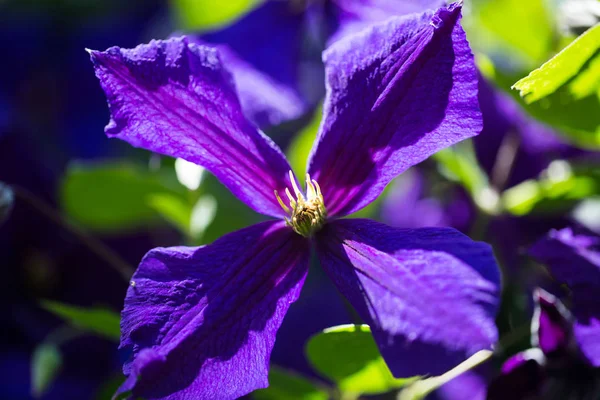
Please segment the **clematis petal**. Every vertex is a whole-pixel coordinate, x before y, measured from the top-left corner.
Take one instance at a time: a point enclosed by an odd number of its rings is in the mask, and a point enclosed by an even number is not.
[[[578,392],[590,383],[589,365],[582,361],[581,355],[574,340],[572,329],[572,318],[570,313],[557,298],[544,290],[539,288],[534,291],[535,310],[531,325],[532,331],[531,339],[533,347],[511,357],[502,365],[501,374],[494,379],[489,386],[487,399],[492,400],[498,400],[508,398],[520,399],[577,398],[569,395]]]
[[[479,133],[483,125],[477,99],[477,75],[471,51],[459,22],[461,7],[457,3],[434,12],[394,18],[337,42],[325,52],[327,94],[324,106],[324,116],[317,140],[309,158],[309,172],[322,188],[329,215],[345,215],[357,211],[374,200],[394,177],[439,150]]]
[[[104,52],[90,51],[97,76],[107,96],[112,119],[105,129],[107,135],[120,138],[135,146],[173,157],[178,157],[202,166],[210,171],[241,200],[260,213],[278,217],[284,215],[273,194],[273,190],[285,190],[286,175],[290,168],[280,149],[269,139],[244,118],[230,76],[224,68],[215,49],[190,43],[187,38],[175,38],[163,41],[154,41],[131,49],[111,48]]]
[[[322,265],[337,286],[371,328],[383,356],[394,375],[398,377],[442,373],[452,368],[477,351],[490,348],[496,342],[497,334],[494,319],[499,306],[500,276],[489,245],[473,241],[459,232],[449,228],[396,229],[370,220],[352,219],[341,219],[328,224],[317,236],[317,252]]]
[[[282,123],[300,117],[315,105],[316,101],[310,101],[301,84],[301,76],[308,65],[303,56],[303,35],[305,27],[304,15],[287,1],[267,1],[231,25],[216,31],[190,37],[200,43],[206,43],[218,46],[224,63],[233,74],[244,113],[252,121],[264,128]]]
[[[531,248],[530,253],[534,258],[546,265],[557,281],[568,285],[572,294],[572,312],[576,320],[574,324],[574,333],[582,351],[594,366],[600,366],[600,322],[600,307],[597,298],[600,288],[600,237],[584,228],[578,227],[551,231],[547,236],[539,241]]]
[[[330,44],[349,34],[357,32],[367,27],[371,24],[383,21],[393,16],[398,16],[415,13],[420,13],[430,9],[434,10],[442,6],[447,2],[444,0],[403,0],[399,1],[381,0],[333,0],[330,7],[334,23],[334,32],[329,40]]]
[[[561,302],[552,295],[541,289],[537,289],[534,295],[536,306],[534,315],[532,319],[532,343],[533,347],[540,348],[545,355],[550,355],[557,354],[564,355],[572,344],[573,336],[571,326],[572,326],[571,315]]]
[[[502,374],[493,379],[488,388],[486,400],[500,400],[511,399],[520,400],[535,399],[540,397],[536,397],[544,383],[545,373],[539,358],[541,351],[538,349],[529,349],[529,350],[519,353],[508,360],[503,367]]]
[[[120,391],[133,390],[133,395],[149,399],[178,399],[183,398],[206,399],[227,399],[242,396],[258,388],[266,387],[270,354],[274,344],[276,333],[291,303],[298,298],[308,270],[309,243],[286,227],[283,222],[267,221],[227,235],[209,245],[199,248],[176,247],[154,249],[145,256],[132,279],[132,284],[128,291],[122,316],[121,348],[133,351],[133,358],[123,367],[128,378]]]

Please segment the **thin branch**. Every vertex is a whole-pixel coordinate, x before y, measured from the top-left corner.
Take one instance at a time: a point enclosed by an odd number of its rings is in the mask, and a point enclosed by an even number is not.
[[[514,166],[514,164],[520,146],[521,140],[517,132],[512,130],[507,132],[500,145],[496,157],[491,173],[491,184],[498,192],[502,192],[509,179]]]
[[[115,252],[99,240],[81,228],[68,221],[61,213],[57,211],[50,205],[26,189],[18,186],[10,185],[16,197],[21,199],[27,203],[43,215],[74,235],[95,254],[114,269],[128,282],[133,274],[134,268],[125,261]]]

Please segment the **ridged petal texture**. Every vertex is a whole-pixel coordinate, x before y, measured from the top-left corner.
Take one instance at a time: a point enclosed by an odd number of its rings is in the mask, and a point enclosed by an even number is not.
[[[364,207],[374,200],[394,177],[441,149],[479,133],[483,125],[477,101],[477,75],[472,54],[463,30],[459,24],[461,6],[454,4],[436,11],[394,18],[336,42],[324,53],[327,93],[324,105],[324,115],[318,136],[309,158],[309,172],[321,185],[329,215],[347,215]]]
[[[178,247],[153,249],[145,256],[134,276],[126,297],[121,326],[122,333],[121,348],[133,351],[132,359],[123,367],[128,377],[120,391],[133,390],[133,397],[139,396],[148,399],[233,399],[268,385],[267,376],[270,356],[278,329],[289,307],[298,297],[307,273],[309,253],[308,242],[284,226],[284,222],[265,222],[226,235],[212,244],[200,248]]]
[[[499,305],[500,277],[490,246],[470,239],[457,231],[449,228],[396,229],[370,220],[343,219],[328,224],[317,236],[317,253],[323,267],[337,286],[371,328],[376,341],[386,362],[395,376],[400,377],[430,374],[437,375],[449,370],[477,351],[490,348],[498,338],[494,320]]]
[[[111,114],[111,119],[105,130],[107,135],[124,140],[135,146],[168,156],[181,158],[207,168],[238,197],[257,212],[278,217],[284,215],[273,194],[274,190],[283,191],[290,166],[279,148],[244,117],[230,75],[223,67],[216,49],[191,43],[185,37],[151,42],[132,49],[111,48],[103,52],[92,51],[91,56],[97,76],[106,94]]]

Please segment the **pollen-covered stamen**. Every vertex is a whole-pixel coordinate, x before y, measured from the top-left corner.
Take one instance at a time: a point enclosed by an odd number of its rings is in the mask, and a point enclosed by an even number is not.
[[[325,222],[327,214],[320,188],[318,184],[315,180],[311,180],[309,174],[306,175],[306,199],[298,187],[295,179],[291,171],[289,173],[291,183],[295,196],[293,196],[287,187],[285,191],[289,201],[289,208],[284,202],[275,190],[275,195],[280,205],[286,213],[290,214],[290,218],[285,218],[287,225],[291,227],[297,233],[305,237],[309,237],[321,228]]]

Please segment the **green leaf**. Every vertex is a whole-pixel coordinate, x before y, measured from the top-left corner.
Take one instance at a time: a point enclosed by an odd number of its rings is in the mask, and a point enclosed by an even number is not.
[[[434,158],[439,164],[442,173],[449,179],[460,183],[472,194],[476,193],[488,184],[487,174],[479,167],[476,157],[472,141],[467,139],[449,148],[444,149],[434,154]]]
[[[253,393],[253,398],[257,400],[327,400],[329,397],[327,391],[317,387],[308,380],[298,375],[277,367],[271,366],[269,373],[269,388],[258,390]]]
[[[45,300],[41,302],[42,307],[48,311],[67,321],[71,325],[84,331],[98,335],[114,341],[119,341],[120,337],[120,318],[119,314],[107,308],[97,307],[87,308],[75,306],[53,301]]]
[[[535,103],[525,106],[525,109],[534,117],[555,127],[559,133],[574,145],[584,148],[588,148],[594,150],[600,149],[600,106],[600,98],[596,95],[588,96],[581,99],[577,99],[569,91],[569,87],[562,87],[554,93]]]
[[[555,127],[563,136],[576,146],[593,149],[600,149],[600,79],[600,25],[596,25],[566,47],[557,55],[549,61],[512,86],[520,92],[511,92],[532,116]],[[503,87],[509,87],[508,81],[514,82],[514,78],[494,70],[493,78]]]
[[[249,11],[254,7],[258,0],[229,0],[225,1],[209,0],[172,0],[171,5],[175,15],[182,28],[188,30],[206,30],[218,27],[231,22]]]
[[[195,240],[194,244],[198,245],[210,243],[222,236],[233,231],[243,228],[258,222],[264,219],[236,197],[211,174],[207,173],[201,185],[200,190],[203,193],[209,193],[216,201],[216,212],[212,221],[205,229],[199,240]]]
[[[188,202],[185,201],[179,196],[168,193],[153,193],[148,196],[147,201],[148,205],[155,210],[170,224],[184,234],[188,234],[190,229],[190,220],[192,210]]]
[[[152,207],[168,222],[185,235],[194,243],[201,239],[207,229],[214,221],[217,209],[217,203],[215,199],[212,195],[207,194],[199,196],[194,206],[192,206],[180,197],[168,194],[153,194],[148,199],[148,203]]]
[[[38,398],[42,397],[46,392],[54,381],[61,369],[63,362],[60,351],[57,346],[47,343],[42,343],[36,347],[33,353],[31,364],[32,394],[33,397]]]
[[[574,78],[579,74],[577,78],[571,83],[575,100],[596,92],[600,85],[600,57],[600,23],[585,32],[569,45],[539,68],[533,71],[526,77],[514,84],[513,88],[519,90],[520,96],[524,98],[526,103],[531,103],[539,100],[551,94]]]
[[[119,388],[125,381],[125,377],[120,373],[110,378],[101,385],[96,392],[93,400],[115,400],[123,398],[123,399],[126,397],[120,396],[114,398],[115,394]]]
[[[560,213],[570,210],[578,201],[600,194],[600,170],[597,166],[571,165],[561,160],[552,162],[539,180],[527,180],[505,191],[502,196],[502,203],[505,210],[510,213],[519,216],[531,214],[553,214]]]
[[[66,214],[76,222],[88,228],[108,233],[144,227],[152,223],[160,221],[156,211],[147,202],[148,197],[157,194],[168,194],[175,195],[183,192],[183,188],[177,186],[172,188],[165,184],[163,178],[159,175],[126,163],[115,164],[95,164],[91,165],[75,164],[69,166],[61,186],[61,203]]]
[[[302,182],[307,171],[306,170],[308,157],[316,138],[322,117],[322,107],[319,107],[315,112],[309,124],[296,135],[286,151],[286,155],[294,172],[301,182]]]
[[[368,325],[342,325],[326,329],[321,333],[314,336],[308,341],[306,348],[306,354],[313,367],[324,376],[334,381],[342,392],[361,394],[372,394],[383,393],[393,389],[401,387],[413,381],[415,378],[397,379],[393,377],[378,350]]]
[[[546,60],[554,45],[555,32],[553,15],[547,7],[548,3],[544,0],[472,0],[465,9],[464,24],[469,40],[478,51],[490,54],[496,54],[501,53],[509,55],[512,63],[519,63],[527,68],[531,68]]]
[[[506,74],[495,68],[490,59],[480,55],[477,60],[481,71],[487,78],[494,81],[501,89],[505,90],[533,117],[555,128],[557,133],[576,146],[595,150],[600,149],[600,101],[598,93],[581,98],[576,97],[583,91],[574,94],[569,84],[562,86],[553,93],[534,103],[528,104],[519,96],[518,92],[510,89],[517,77]]]
[[[437,162],[440,173],[448,179],[462,185],[470,194],[473,200],[478,207],[489,214],[497,214],[499,210],[498,196],[494,190],[490,187],[487,175],[480,167],[476,157],[472,141],[470,140],[465,140],[449,148],[444,149],[435,154],[433,157]]]

